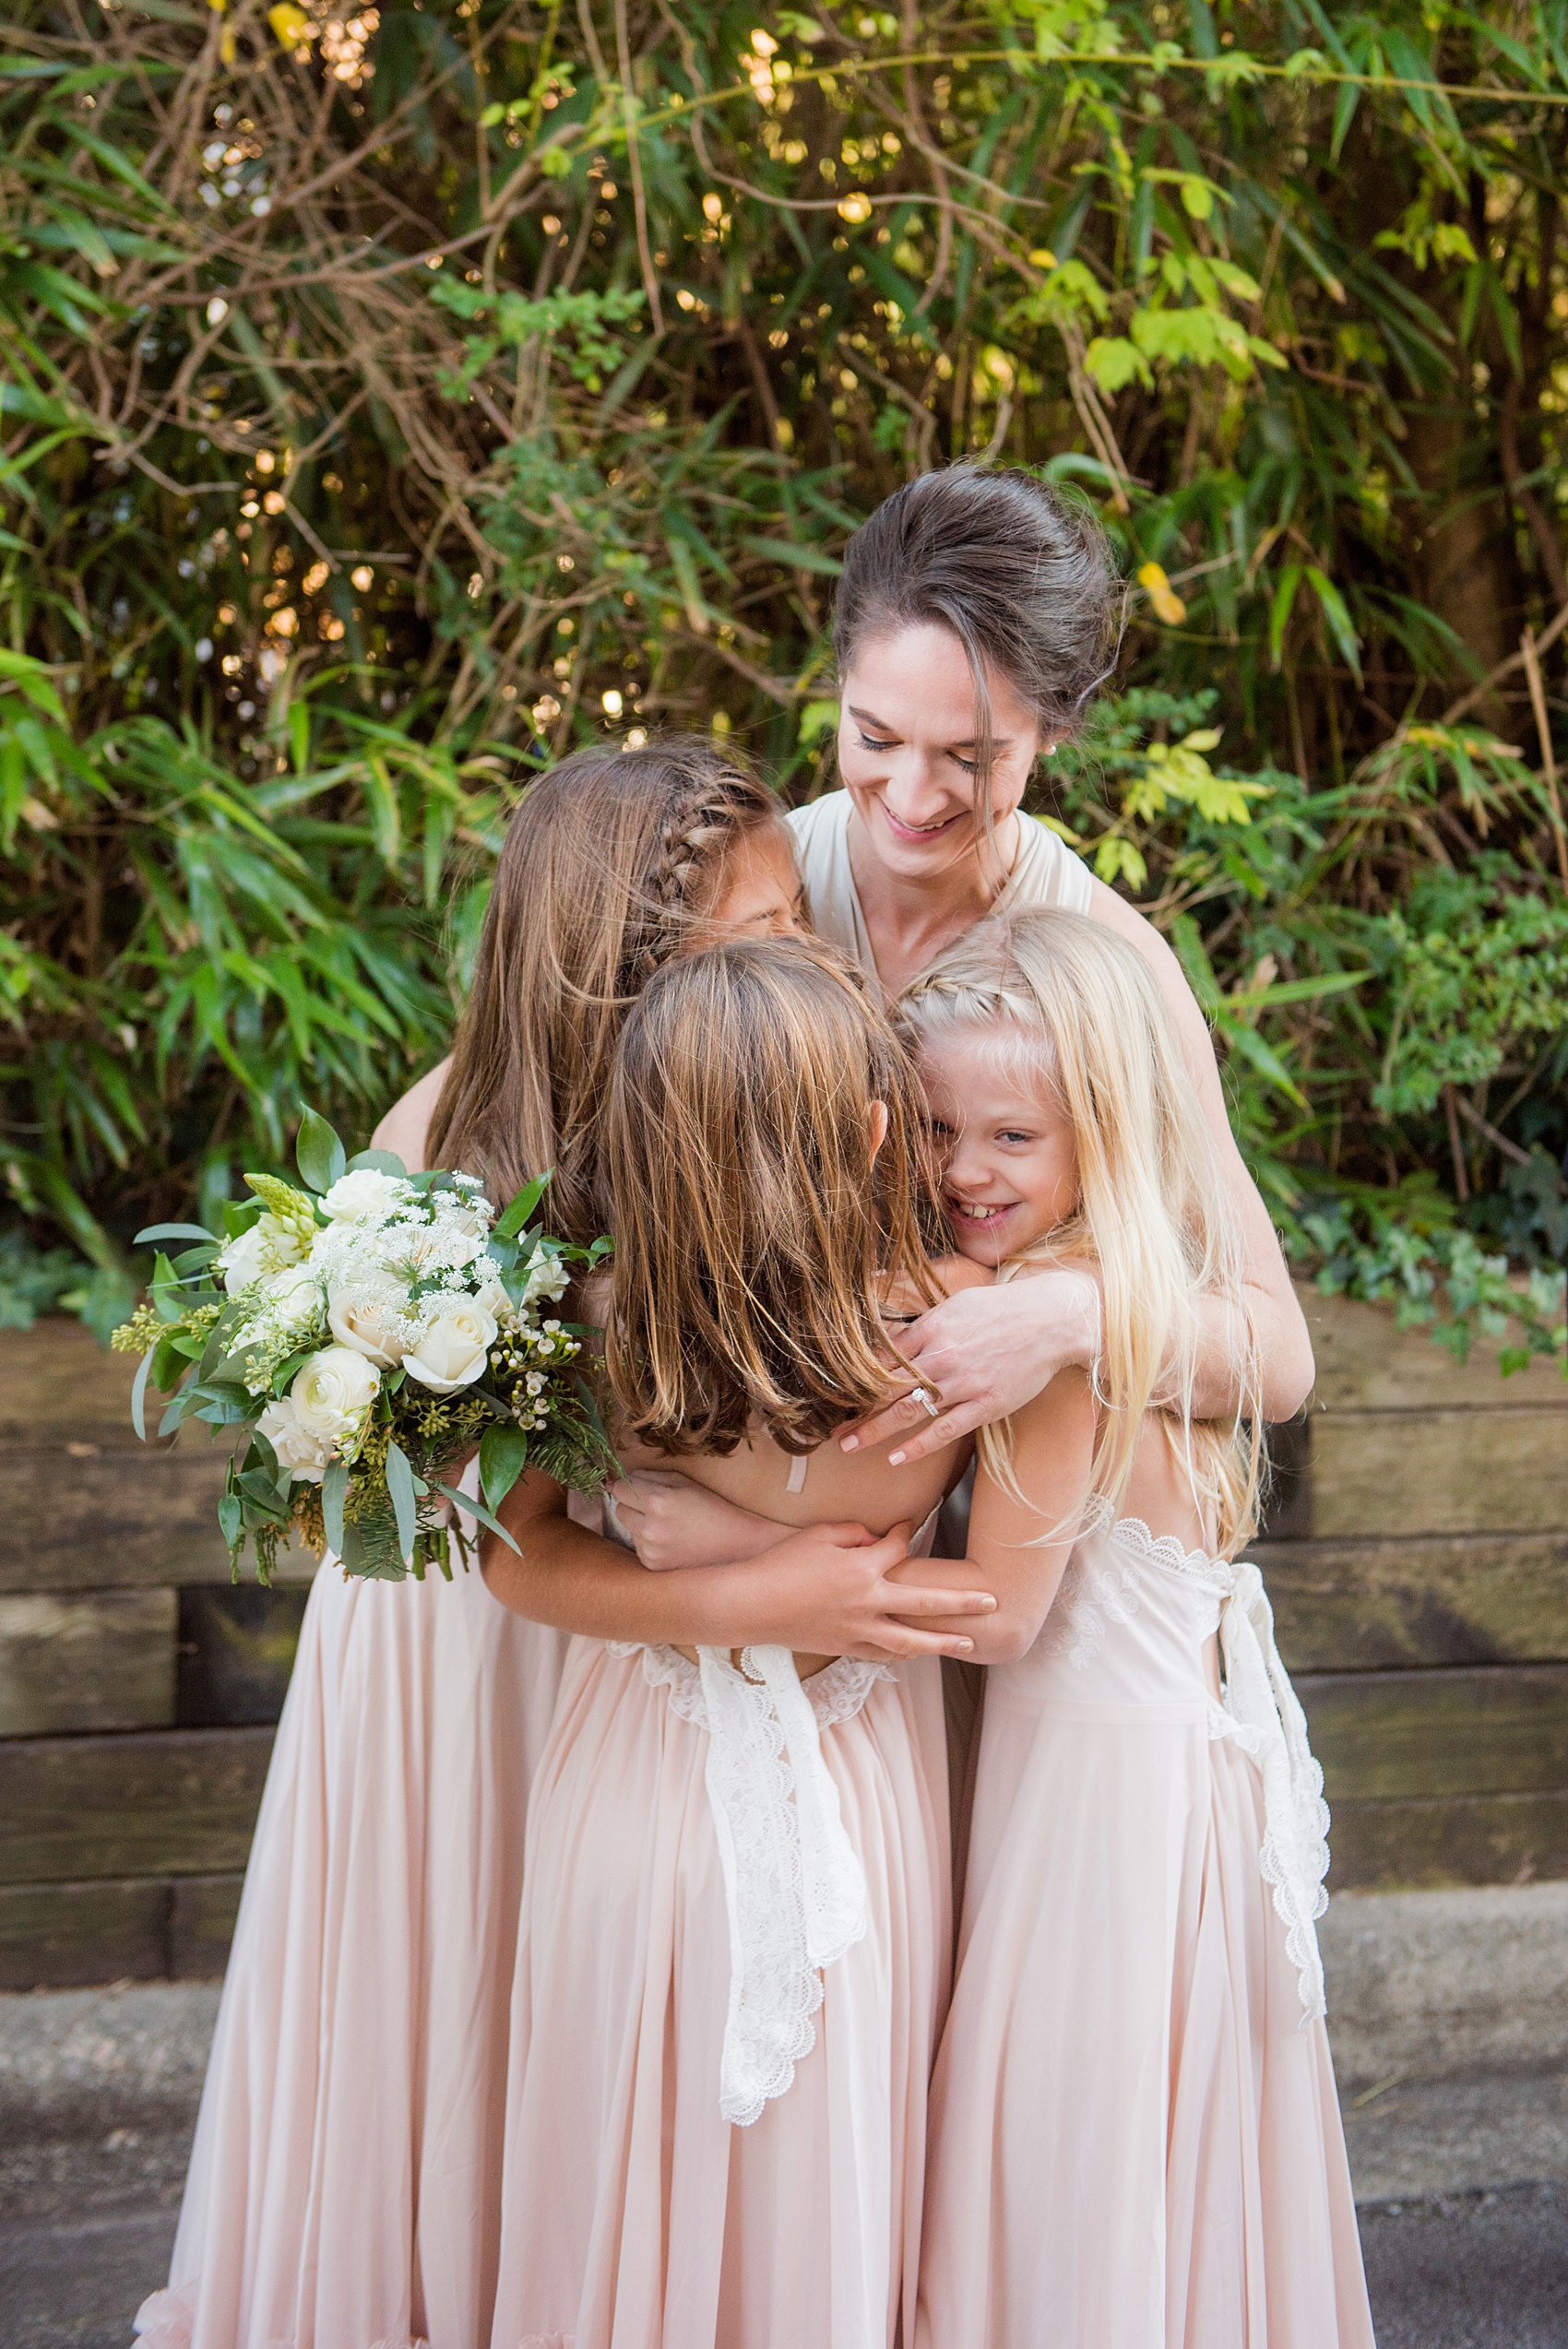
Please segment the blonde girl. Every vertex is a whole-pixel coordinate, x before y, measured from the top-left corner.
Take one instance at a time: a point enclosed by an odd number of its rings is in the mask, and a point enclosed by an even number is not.
[[[521,1554],[488,1541],[484,1572],[497,1595],[531,1615],[620,1633],[576,1642],[532,1798],[513,2018],[502,2248],[493,2349],[569,2343],[573,2349],[889,2349],[912,2296],[924,2159],[926,2087],[950,1949],[944,1744],[938,1670],[930,1657],[892,1669],[833,1634],[741,1647],[721,1595],[770,1565],[648,1573],[620,1553],[624,1583],[697,1593],[683,1645],[647,1637],[631,1596],[618,1628],[581,1606],[589,1569],[613,1571],[614,1547],[568,1520],[560,1489],[529,1473],[503,1511]],[[984,1274],[925,1257],[932,1210],[913,1080],[884,1015],[826,952],[785,943],[717,947],[656,977],[626,1023],[601,1125],[603,1207],[617,1241],[608,1292],[590,1308],[604,1323],[613,1440],[629,1464],[679,1458],[700,1487],[788,1524],[835,1518],[839,1536],[902,1556],[913,1513],[928,1517],[964,1463],[956,1446],[902,1474],[874,1453],[849,1459],[830,1438],[888,1392],[892,1331],[913,1311]],[[898,1568],[900,1590],[928,1578],[919,1560]],[[948,1568],[944,1606],[968,1570]]]
[[[988,1665],[955,1992],[934,2078],[915,2349],[1372,2349],[1372,2336],[1327,2042],[1314,1920],[1323,1904],[1327,1812],[1256,1568],[1233,1561],[1255,1527],[1258,1407],[1205,1425],[1192,1410],[1200,1329],[1230,1328],[1242,1398],[1258,1393],[1232,1216],[1170,1014],[1137,949],[1078,914],[1040,910],[977,928],[944,956],[904,1002],[944,1161],[944,1199],[958,1250],[1007,1283],[1063,1263],[1090,1269],[1104,1297],[1103,1346],[1095,1372],[1063,1371],[1026,1408],[982,1434],[968,1560],[1000,1604],[974,1631],[976,1659]]]

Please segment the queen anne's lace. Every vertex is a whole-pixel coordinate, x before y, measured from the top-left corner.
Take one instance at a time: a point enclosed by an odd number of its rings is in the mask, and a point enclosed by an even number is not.
[[[706,1778],[724,1880],[731,1951],[730,1996],[720,2067],[720,2111],[727,2120],[745,2127],[759,2118],[767,2101],[789,2091],[796,2065],[815,2043],[814,2016],[823,2000],[822,1969],[837,1962],[867,1931],[868,1904],[863,1870],[842,1823],[837,1789],[821,1756],[819,1731],[852,1718],[887,1667],[839,1657],[802,1686],[788,1648],[748,1647],[738,1668],[726,1651],[703,1647],[696,1664],[667,1646],[642,1649],[644,1673],[650,1686],[667,1688],[675,1713],[709,1731]],[[612,1654],[635,1655],[635,1646],[612,1643]]]

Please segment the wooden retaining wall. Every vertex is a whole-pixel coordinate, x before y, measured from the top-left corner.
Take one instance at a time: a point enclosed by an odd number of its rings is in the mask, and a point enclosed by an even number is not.
[[[273,1591],[232,1587],[214,1515],[222,1462],[203,1430],[186,1430],[172,1447],[140,1446],[128,1426],[129,1362],[101,1352],[75,1323],[0,1334],[0,1987],[220,1972],[313,1561],[291,1559]],[[1393,1888],[1568,1876],[1568,1389],[1545,1364],[1504,1383],[1489,1359],[1460,1369],[1419,1333],[1399,1334],[1383,1311],[1309,1296],[1320,1383],[1306,1424],[1276,1432],[1281,1469],[1268,1538],[1258,1547],[1286,1654],[1307,1708],[1335,1814],[1333,1886]]]

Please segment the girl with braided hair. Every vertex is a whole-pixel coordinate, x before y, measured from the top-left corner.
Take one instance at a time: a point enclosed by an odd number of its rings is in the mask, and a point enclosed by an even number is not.
[[[313,1584],[255,1838],[173,2255],[170,2288],[143,2305],[141,2349],[394,2349],[424,2339],[443,2349],[477,2349],[488,2340],[498,2248],[507,1999],[521,1892],[520,1859],[529,1782],[553,1712],[566,1637],[498,1606],[476,1572],[449,1584],[352,1581],[328,1566]],[[615,1046],[629,1006],[656,971],[719,936],[769,937],[801,928],[799,875],[775,797],[754,777],[703,741],[678,740],[636,752],[579,752],[529,787],[508,830],[452,1056],[393,1109],[374,1139],[415,1168],[440,1162],[479,1174],[502,1199],[540,1169],[556,1169],[542,1210],[560,1236],[585,1240],[602,1228],[591,1169]],[[892,1595],[879,1573],[900,1545],[857,1551],[848,1583],[841,1550],[816,1545],[808,1567],[751,1576],[729,1635],[811,1644],[831,1607],[843,1645],[879,1632]],[[690,1627],[686,1578],[643,1574],[649,1637],[682,1637]],[[915,1652],[955,1653],[956,1636],[886,1626],[879,1634]]]

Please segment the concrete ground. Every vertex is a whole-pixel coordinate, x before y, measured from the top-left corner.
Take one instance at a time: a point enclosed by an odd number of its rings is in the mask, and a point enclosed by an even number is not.
[[[1323,1929],[1343,2108],[1380,2349],[1568,2349],[1568,1885],[1503,1892],[1343,1897]],[[207,1986],[121,1986],[113,1989],[0,1999],[0,2343],[4,2349],[127,2349],[136,2306],[165,2275],[216,1992]]]

